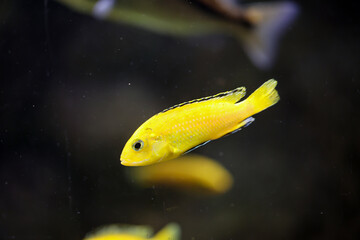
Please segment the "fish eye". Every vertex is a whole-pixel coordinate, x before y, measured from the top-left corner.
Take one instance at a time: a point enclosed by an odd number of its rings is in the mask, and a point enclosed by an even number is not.
[[[133,144],[132,148],[136,151],[138,151],[142,149],[144,145],[144,142],[142,140],[138,140]]]

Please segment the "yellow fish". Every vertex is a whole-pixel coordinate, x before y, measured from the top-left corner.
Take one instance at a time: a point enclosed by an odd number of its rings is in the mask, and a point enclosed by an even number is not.
[[[125,145],[120,157],[121,164],[128,166],[144,166],[175,158],[184,153],[188,152],[213,140],[237,131],[248,125],[255,120],[251,116],[273,105],[279,101],[279,96],[275,88],[278,82],[272,79],[266,82],[246,99],[242,101],[239,100],[244,96],[246,91],[244,87],[240,87],[233,90],[179,104],[164,110],[150,118],[138,128]]]
[[[132,169],[129,176],[133,180],[140,185],[147,187],[157,185],[172,187],[178,189],[195,191],[199,193],[218,194],[224,193],[231,188],[233,181],[232,175],[220,164],[216,161],[207,157],[195,154],[189,154],[169,161],[158,164]]]
[[[152,236],[153,232],[152,228],[147,226],[118,225],[111,225],[103,227],[93,233],[88,234],[83,240],[170,240],[168,239],[175,240],[180,240],[180,228],[178,224],[174,223],[170,223],[157,233],[156,235]]]

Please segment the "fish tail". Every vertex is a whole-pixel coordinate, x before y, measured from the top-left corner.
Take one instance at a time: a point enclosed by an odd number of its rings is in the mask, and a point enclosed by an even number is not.
[[[289,25],[290,25],[297,15],[298,11],[298,6],[292,2],[276,2],[274,3],[255,3],[250,5],[246,8],[245,15],[251,25],[249,28],[248,32],[241,37],[244,43],[244,49],[256,66],[262,69],[266,69],[271,66],[276,52],[279,39]]]
[[[278,93],[275,88],[277,84],[277,80],[271,79],[266,82],[262,85],[254,92],[244,101],[251,111],[251,115],[258,113],[275,104],[280,100]]]
[[[175,223],[169,223],[154,236],[153,239],[160,240],[169,240],[167,239],[176,240],[180,240],[181,230],[179,225]]]

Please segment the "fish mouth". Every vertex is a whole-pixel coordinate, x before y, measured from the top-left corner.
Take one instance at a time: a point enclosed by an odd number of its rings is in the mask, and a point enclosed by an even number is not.
[[[143,166],[148,164],[143,164],[149,160],[147,159],[140,161],[135,162],[130,160],[128,160],[120,159],[121,164],[125,166]]]

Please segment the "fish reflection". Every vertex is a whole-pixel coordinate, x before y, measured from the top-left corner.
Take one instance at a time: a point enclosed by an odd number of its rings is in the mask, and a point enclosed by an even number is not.
[[[210,141],[238,131],[247,126],[254,121],[253,115],[275,104],[279,101],[279,95],[275,89],[277,82],[273,79],[266,82],[246,99],[240,102],[246,91],[244,87],[240,87],[233,90],[179,104],[164,110],[150,118],[138,128],[126,143],[120,157],[121,164],[128,166],[144,166],[172,159],[177,157],[209,142]]]
[[[165,186],[187,191],[188,190],[193,192],[213,194],[219,194],[227,192],[231,187],[233,183],[232,175],[220,164],[216,161],[207,157],[195,154],[189,154],[166,162],[154,165],[130,169],[130,178],[140,185],[145,187],[158,186]]]
[[[295,3],[287,1],[258,3],[240,4],[234,0],[199,0],[195,1],[175,0],[148,0],[144,1],[134,0],[123,0],[119,1],[109,0],[56,0],[72,8],[85,13],[90,14],[98,18],[105,18],[112,21],[128,24],[164,34],[169,34],[179,36],[194,36],[198,35],[222,33],[232,35],[242,43],[246,52],[255,65],[261,68],[268,68],[272,64],[278,43],[279,38],[296,17],[298,12],[298,7]]]
[[[153,240],[180,240],[180,236],[181,232],[179,225],[175,223],[170,223],[153,236],[153,229],[148,226],[124,225],[111,225],[100,228],[100,229],[88,234],[83,240],[146,240],[144,239]]]

